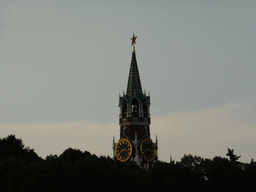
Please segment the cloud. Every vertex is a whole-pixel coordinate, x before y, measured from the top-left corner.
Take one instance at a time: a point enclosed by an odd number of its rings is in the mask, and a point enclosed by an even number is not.
[[[232,102],[222,106],[204,109],[196,111],[176,112],[171,113],[164,116],[151,116],[151,138],[155,142],[155,136],[158,135],[159,149],[159,159],[168,162],[171,154],[173,159],[178,160],[185,154],[189,154],[201,156],[207,158],[212,158],[215,156],[225,156],[227,151],[227,147],[235,149],[235,154],[242,155],[241,161],[245,162],[249,162],[251,158],[256,158],[254,151],[254,147],[256,144],[256,122],[254,118],[256,110],[256,102],[252,99],[246,99]],[[25,145],[35,149],[36,153],[44,158],[48,155],[53,154],[60,155],[66,149],[70,147],[79,149],[85,152],[85,150],[97,155],[109,155],[111,158],[113,154],[112,148],[113,136],[115,136],[117,142],[119,138],[119,128],[118,121],[114,121],[107,123],[87,120],[81,121],[51,122],[38,122],[22,123],[4,124],[0,125],[0,132],[2,138],[14,133],[17,137],[22,139]]]
[[[251,117],[256,115],[256,102],[252,99],[244,99],[246,100],[231,102],[223,106],[215,107],[196,111],[184,112],[174,112],[162,117],[152,117],[151,136],[157,134],[159,142],[159,157],[167,161],[171,154],[174,159],[178,160],[185,154],[199,155],[199,156],[211,158],[218,155],[225,156],[227,149],[227,147],[235,149],[235,153],[242,155],[241,161],[248,161],[252,158],[255,158],[254,151],[251,146],[256,144],[255,140],[256,134],[256,121]]]
[[[44,158],[48,155],[53,154],[59,155],[66,149],[70,147],[79,149],[85,152],[85,150],[97,155],[111,155],[112,147],[113,135],[119,131],[118,122],[112,123],[104,123],[87,120],[82,121],[53,122],[43,122],[19,123],[0,125],[0,129],[1,137],[5,137],[11,134],[15,134],[17,138],[21,138],[25,146],[29,146],[35,149],[35,152],[40,156]]]

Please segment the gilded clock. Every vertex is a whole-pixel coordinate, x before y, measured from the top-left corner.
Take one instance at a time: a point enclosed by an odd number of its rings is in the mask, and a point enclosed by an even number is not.
[[[118,160],[122,162],[123,162],[127,161],[130,157],[132,153],[132,145],[129,140],[128,140],[124,138],[119,140],[115,147],[115,155]]]
[[[156,153],[155,146],[151,139],[147,138],[145,139],[141,142],[140,149],[141,154],[143,158],[147,161],[152,161],[154,158]]]

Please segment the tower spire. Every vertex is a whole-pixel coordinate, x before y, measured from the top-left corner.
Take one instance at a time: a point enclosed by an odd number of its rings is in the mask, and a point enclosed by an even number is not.
[[[132,42],[133,49],[132,53],[132,57],[131,62],[129,75],[127,89],[127,93],[129,96],[138,95],[142,95],[142,89],[139,74],[136,58],[135,50],[136,38],[138,37],[133,34],[133,37],[131,38]]]

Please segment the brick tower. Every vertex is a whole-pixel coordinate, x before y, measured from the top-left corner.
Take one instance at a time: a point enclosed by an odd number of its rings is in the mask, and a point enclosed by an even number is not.
[[[157,155],[158,144],[157,143],[157,137],[155,143],[153,143],[150,137],[150,95],[147,96],[145,90],[143,94],[136,58],[135,49],[135,41],[137,37],[133,33],[132,42],[132,56],[128,81],[126,94],[124,91],[123,96],[119,96],[119,104],[120,112],[119,116],[120,134],[120,139],[116,144],[113,139],[113,149],[114,159],[118,160],[122,162],[128,162],[135,163],[139,166],[143,168],[148,168],[152,166],[154,162],[156,162],[158,158]]]

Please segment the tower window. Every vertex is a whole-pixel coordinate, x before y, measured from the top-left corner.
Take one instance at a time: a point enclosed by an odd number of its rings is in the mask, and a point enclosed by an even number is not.
[[[139,112],[139,108],[138,101],[135,97],[131,102],[131,107],[132,117],[138,117]]]

